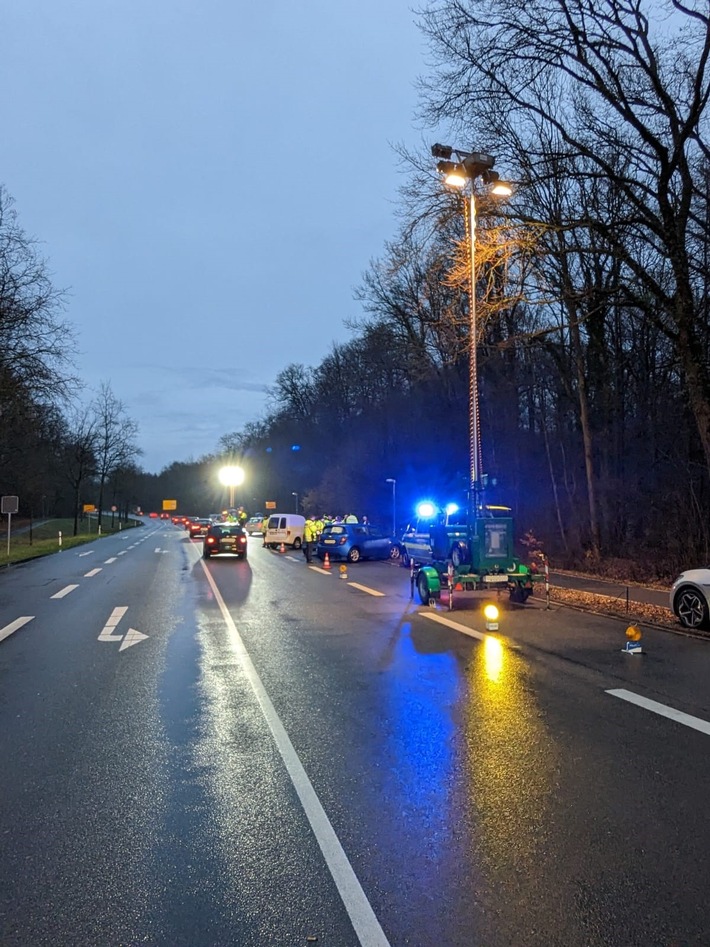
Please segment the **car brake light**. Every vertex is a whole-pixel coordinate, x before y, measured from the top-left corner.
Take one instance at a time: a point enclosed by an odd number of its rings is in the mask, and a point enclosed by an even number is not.
[[[240,542],[245,543],[246,541],[246,537],[244,536],[240,536],[239,539]]]
[[[214,537],[208,537],[207,536],[206,541],[208,544],[213,544],[215,541]]]

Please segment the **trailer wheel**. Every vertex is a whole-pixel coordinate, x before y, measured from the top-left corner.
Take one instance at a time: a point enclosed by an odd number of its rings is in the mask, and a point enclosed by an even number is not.
[[[510,601],[514,603],[519,603],[521,604],[525,602],[527,597],[526,590],[521,586],[516,583],[510,591]]]
[[[431,594],[426,573],[420,571],[417,580],[417,589],[422,605],[429,605]]]
[[[458,568],[469,561],[469,556],[467,547],[463,543],[459,543],[452,547],[450,555],[451,560],[455,568]]]

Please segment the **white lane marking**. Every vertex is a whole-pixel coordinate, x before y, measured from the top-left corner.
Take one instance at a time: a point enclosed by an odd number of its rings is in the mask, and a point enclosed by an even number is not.
[[[612,689],[605,692],[610,695],[614,696],[664,717],[706,734],[710,735],[710,722],[701,719],[685,713],[663,704],[636,694],[625,689]]]
[[[83,576],[86,577],[92,577],[99,573],[103,570],[99,567],[98,567],[91,570]]]
[[[90,551],[81,552],[78,554],[80,558],[81,557],[86,556],[92,554],[93,554],[94,550],[88,550]]]
[[[372,589],[368,587],[355,582],[348,582],[348,585],[355,588],[367,593],[373,596],[384,597],[386,593],[376,590]]]
[[[243,670],[255,694],[285,766],[293,784],[362,947],[391,947],[348,859],[282,723],[254,666],[221,594],[204,561],[200,560],[205,575],[214,595],[231,636],[233,648],[238,656]]]
[[[32,620],[36,616],[25,616],[17,619],[0,629],[0,641],[1,641],[8,637]]]
[[[123,551],[119,551],[117,555],[120,556],[122,556],[126,554],[127,550],[121,550]]]
[[[123,616],[127,612],[127,607],[115,607],[98,638],[99,641],[120,641],[124,637],[121,634],[115,635],[112,632],[118,624]]]
[[[419,610],[418,614],[422,616],[451,628],[462,633],[480,640],[485,640],[488,636],[484,633],[475,630],[430,611]]]
[[[116,557],[113,557],[106,560],[104,564],[110,564],[116,561],[117,561]]]
[[[72,584],[67,586],[58,592],[51,596],[52,599],[60,599],[64,597],[70,593],[74,590],[80,586],[77,584]]]
[[[128,632],[127,632],[119,649],[119,652],[136,644],[143,640],[147,639],[149,636],[140,632],[133,628],[129,628]]]
[[[286,555],[285,558],[295,562],[301,561],[297,557],[289,555]]]
[[[326,570],[320,567],[311,565],[308,568],[312,570],[329,576],[332,574],[330,570]]]

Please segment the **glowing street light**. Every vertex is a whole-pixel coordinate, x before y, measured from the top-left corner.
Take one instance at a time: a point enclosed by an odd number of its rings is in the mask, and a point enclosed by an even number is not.
[[[229,488],[229,504],[230,508],[234,508],[234,495],[235,487],[240,485],[244,482],[245,476],[244,470],[238,466],[229,465],[221,468],[218,475],[221,483]]]
[[[498,196],[510,196],[512,192],[511,186],[500,180],[497,172],[493,171],[495,160],[494,156],[481,152],[464,152],[449,146],[434,144],[431,149],[432,156],[439,159],[437,169],[442,176],[445,184],[463,190],[467,185],[469,189],[469,199],[466,205],[466,231],[470,255],[469,274],[470,281],[469,300],[470,325],[469,331],[469,523],[472,524],[478,508],[477,492],[482,475],[482,456],[480,430],[477,354],[476,263],[476,206],[474,182],[479,178],[490,187],[492,193]]]
[[[293,491],[291,495],[296,498],[295,499],[295,507],[297,514],[299,511],[299,496],[298,492],[294,491]]]

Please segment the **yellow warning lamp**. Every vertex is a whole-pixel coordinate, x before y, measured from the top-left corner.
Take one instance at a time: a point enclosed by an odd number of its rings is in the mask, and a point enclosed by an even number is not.
[[[637,642],[641,640],[642,634],[639,626],[635,625],[630,625],[626,630],[626,636],[628,640],[633,642]]]
[[[498,630],[499,610],[494,604],[486,604],[483,610],[486,621],[486,629],[489,631],[493,631]]]

